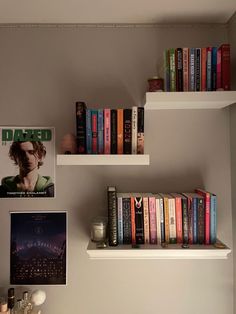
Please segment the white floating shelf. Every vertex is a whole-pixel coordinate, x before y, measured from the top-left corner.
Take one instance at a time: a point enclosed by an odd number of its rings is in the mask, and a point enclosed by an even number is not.
[[[81,155],[68,155],[64,154],[66,155],[57,155],[57,165],[130,165],[128,166],[135,165],[148,165],[150,164],[150,160],[149,155],[95,155],[87,155],[89,154]]]
[[[176,109],[220,109],[233,104],[236,103],[236,91],[213,91],[211,92],[150,92],[146,93],[145,106],[145,110],[153,110]]]
[[[90,259],[227,259],[227,255],[232,251],[226,246],[222,248],[217,248],[213,245],[189,245],[189,248],[182,248],[181,244],[172,244],[165,248],[162,248],[161,245],[140,245],[140,248],[134,248],[130,245],[120,245],[116,247],[96,248],[96,244],[90,241],[87,248],[87,252]]]

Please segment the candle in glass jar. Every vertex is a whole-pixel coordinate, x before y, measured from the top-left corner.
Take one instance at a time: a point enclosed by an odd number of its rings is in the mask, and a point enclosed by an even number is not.
[[[98,217],[94,219],[91,224],[91,240],[94,242],[105,242],[106,238],[107,224],[107,218],[105,217]]]

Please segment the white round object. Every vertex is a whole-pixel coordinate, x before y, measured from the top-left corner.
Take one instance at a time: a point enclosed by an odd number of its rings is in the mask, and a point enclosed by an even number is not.
[[[45,302],[46,298],[46,294],[45,291],[41,290],[36,290],[32,292],[31,299],[32,303],[37,306],[41,305]]]

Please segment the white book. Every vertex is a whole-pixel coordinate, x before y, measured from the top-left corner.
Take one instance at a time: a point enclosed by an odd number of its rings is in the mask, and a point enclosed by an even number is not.
[[[176,242],[176,223],[175,206],[175,197],[174,199],[171,195],[169,198],[169,231],[170,243],[175,242]]]
[[[132,154],[137,154],[137,134],[138,118],[138,108],[137,106],[133,106],[132,109]]]
[[[157,195],[155,195],[156,205],[156,218],[157,234],[157,243],[160,244],[161,242],[161,205],[160,203],[161,199],[162,198]]]

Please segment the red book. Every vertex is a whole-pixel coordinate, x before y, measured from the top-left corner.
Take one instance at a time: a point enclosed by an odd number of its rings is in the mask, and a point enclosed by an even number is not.
[[[133,246],[135,243],[136,245],[136,233],[135,218],[135,209],[134,198],[135,197],[131,196],[131,223],[131,238]]]
[[[91,110],[92,133],[92,154],[97,154],[98,152],[98,138],[97,134],[98,136],[97,123],[97,110]]]
[[[204,197],[205,207],[205,244],[210,244],[210,201],[211,203],[210,197],[210,193],[204,190],[200,189],[196,189],[196,192],[200,195]]]
[[[176,219],[176,231],[177,243],[182,243],[183,241],[182,221],[182,195],[180,195],[177,193],[172,193],[172,195],[175,199],[175,203]]]
[[[189,89],[189,49],[187,48],[183,48],[183,91],[188,91]]]
[[[117,109],[117,153],[119,154],[123,154],[123,109]]]
[[[221,48],[221,61],[222,79],[222,86],[223,90],[230,90],[230,45],[228,44],[222,44],[220,48]]]
[[[201,51],[201,91],[206,91],[206,78],[207,62],[207,48],[202,48]]]
[[[110,109],[104,109],[104,154],[110,154],[111,150],[111,137],[110,118]]]
[[[150,244],[157,244],[157,229],[156,212],[156,200],[155,196],[150,196],[149,199],[149,211],[150,229]]]

